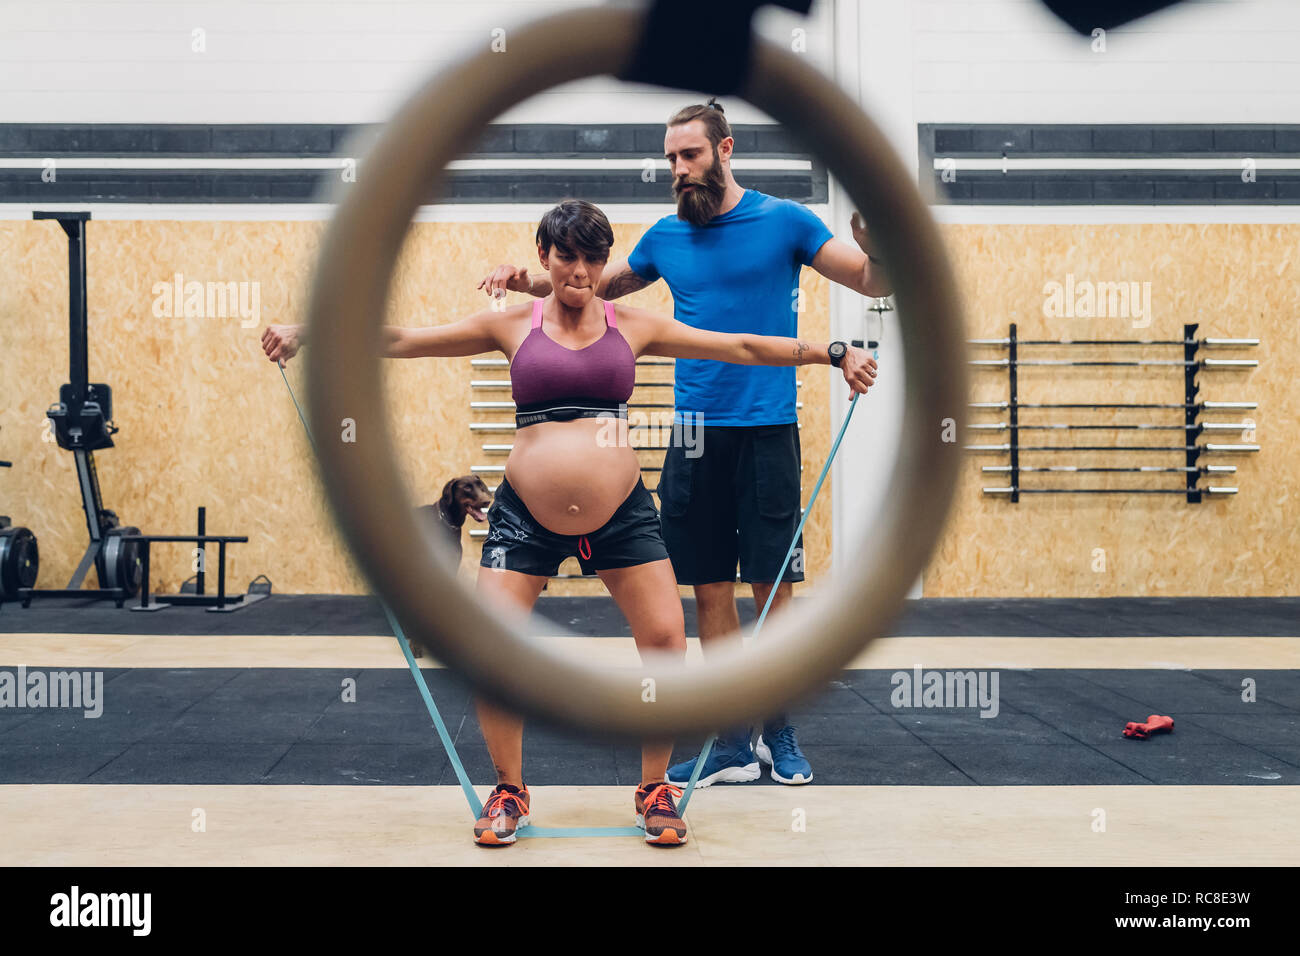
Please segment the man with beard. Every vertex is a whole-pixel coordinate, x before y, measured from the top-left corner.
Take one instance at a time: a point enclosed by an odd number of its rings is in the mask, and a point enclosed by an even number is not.
[[[669,284],[679,322],[711,330],[797,337],[799,271],[804,265],[865,296],[889,295],[889,284],[869,251],[867,232],[856,213],[850,226],[860,249],[836,239],[816,215],[797,202],[778,199],[739,185],[730,171],[735,142],[721,106],[714,100],[677,111],[667,122],[665,152],[672,174],[678,214],[660,219],[642,237],[628,259],[613,263],[603,273],[595,295],[610,300],[641,289],[661,277]],[[699,442],[691,457],[678,440],[666,452],[659,488],[662,530],[678,582],[694,586],[702,646],[740,628],[734,588],[737,564],[759,610],[766,603],[800,518],[800,451],[794,368],[737,366],[713,361],[680,359],[675,362],[675,424],[696,425]],[[762,762],[771,766],[771,778],[786,784],[807,784],[814,776],[785,715],[767,718],[755,745],[750,727],[721,732],[696,785],[757,780]],[[479,284],[489,295],[500,296],[507,289],[545,297],[551,290],[545,275],[529,276],[527,268],[502,265]],[[793,562],[777,586],[774,611],[792,600],[792,582],[803,580],[802,560]],[[668,769],[669,782],[685,785],[697,759],[693,757]],[[840,341],[829,346],[833,365],[856,360]]]

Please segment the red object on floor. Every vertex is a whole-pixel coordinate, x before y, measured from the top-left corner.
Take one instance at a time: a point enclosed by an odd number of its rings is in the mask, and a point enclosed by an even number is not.
[[[1138,739],[1145,739],[1152,734],[1170,732],[1174,729],[1174,722],[1171,717],[1159,715],[1150,715],[1145,723],[1128,722],[1123,732],[1123,736]]]

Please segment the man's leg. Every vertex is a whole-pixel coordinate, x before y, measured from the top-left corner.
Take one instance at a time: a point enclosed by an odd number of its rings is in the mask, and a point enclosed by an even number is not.
[[[793,584],[788,581],[783,581],[777,589],[776,596],[772,600],[769,616],[790,605],[793,597]],[[751,588],[755,605],[755,613],[756,617],[761,614],[772,590],[772,582],[751,582]]]
[[[713,642],[724,635],[735,633],[740,627],[735,595],[735,583],[729,580],[703,584],[695,584],[694,589],[697,611],[697,625],[702,647],[706,653]]]
[[[749,428],[747,440],[738,457],[736,494],[739,507],[738,552],[742,580],[751,583],[757,617],[772,591],[775,579],[781,576],[769,615],[788,607],[793,598],[793,583],[803,581],[804,557],[801,540],[792,543],[800,520],[801,484],[800,478],[801,450],[796,424]],[[760,762],[772,765],[771,778],[790,785],[811,782],[813,770],[798,746],[794,729],[785,714],[767,715],[755,751]]]
[[[772,599],[771,606],[768,612],[769,617],[790,606],[793,598],[793,583],[784,580],[776,589],[776,595]],[[762,614],[773,588],[772,582],[752,582],[751,586],[755,607],[755,618]],[[788,719],[783,713],[765,718],[764,729],[773,729],[788,726]]]
[[[707,654],[709,647],[723,637],[735,634],[740,628],[734,581],[723,581],[694,586],[697,610],[697,625],[703,651]],[[719,753],[733,753],[739,756],[746,768],[753,763],[751,757],[753,728],[749,725],[741,725],[719,732],[715,746],[720,748]]]
[[[663,536],[678,583],[693,585],[696,597],[698,631],[704,649],[724,635],[738,631],[739,623],[735,600],[737,522],[734,490],[735,448],[740,428],[704,427],[696,455],[688,456],[681,445],[670,446],[666,455],[659,487]],[[722,732],[702,770],[696,786],[708,786],[716,782],[745,782],[759,778],[759,767],[752,752],[749,727]],[[685,785],[697,761],[698,754],[668,769],[668,782]]]
[[[752,748],[752,727],[747,725],[720,730],[712,743],[709,755],[700,771],[696,787],[706,787],[716,783],[738,783],[756,781],[761,775],[761,769]],[[703,651],[707,655],[710,647],[726,635],[734,635],[739,628],[734,581],[726,580],[694,585],[697,613],[697,626]],[[699,757],[698,753],[669,768],[667,780],[680,787],[687,784]]]

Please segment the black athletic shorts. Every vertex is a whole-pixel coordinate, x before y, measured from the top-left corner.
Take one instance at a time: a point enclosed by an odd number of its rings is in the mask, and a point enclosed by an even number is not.
[[[792,423],[762,426],[702,426],[695,450],[675,440],[665,457],[659,488],[663,536],[679,584],[692,585],[735,580],[738,562],[742,582],[774,582],[801,519],[801,451],[798,426]],[[804,564],[801,538],[781,580],[802,582]]]
[[[549,577],[556,575],[561,561],[570,556],[578,557],[584,576],[598,571],[633,566],[667,558],[668,554],[662,539],[659,516],[650,492],[641,480],[604,526],[586,535],[559,535],[545,528],[531,515],[522,501],[503,477],[487,513],[489,532],[482,551],[480,566]]]

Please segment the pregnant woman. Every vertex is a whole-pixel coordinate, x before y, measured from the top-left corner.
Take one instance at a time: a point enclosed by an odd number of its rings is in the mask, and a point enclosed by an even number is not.
[[[628,440],[626,417],[638,355],[704,359],[751,365],[831,365],[830,346],[781,337],[703,331],[660,315],[597,299],[594,291],[613,245],[613,232],[601,209],[582,200],[565,200],[543,216],[536,233],[539,258],[554,290],[548,297],[498,311],[488,310],[447,325],[414,329],[386,327],[386,358],[471,356],[500,351],[508,358],[518,431],[488,517],[489,526],[476,587],[485,604],[531,610],[545,584],[566,557],[577,556],[584,573],[596,572],[629,622],[638,649],[685,654],[684,615],[653,499],[641,480],[639,458]],[[523,780],[523,719],[486,700],[476,700],[477,714],[499,780],[473,830],[480,845],[507,845],[516,841],[516,829],[529,823],[530,797]],[[641,781],[634,798],[637,823],[652,845],[684,844],[687,830],[674,804],[682,792],[665,781],[672,742],[655,741],[643,745]],[[875,363],[863,350],[849,347],[839,366],[852,389],[864,394],[875,381]],[[301,326],[268,326],[262,345],[271,360],[289,360],[303,343]]]

